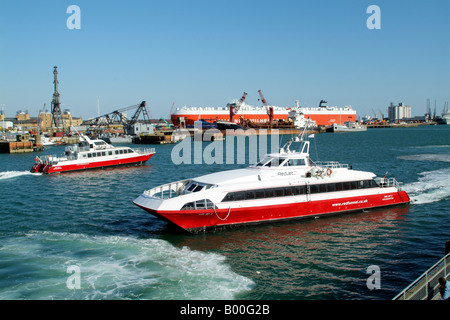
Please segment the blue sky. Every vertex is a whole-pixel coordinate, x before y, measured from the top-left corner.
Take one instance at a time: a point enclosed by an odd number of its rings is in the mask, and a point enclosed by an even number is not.
[[[1,0],[0,5],[0,102],[8,116],[14,116],[18,110],[27,110],[35,117],[45,104],[50,108],[53,91],[53,66],[58,66],[62,108],[86,119],[97,115],[97,97],[100,102],[100,115],[146,100],[153,118],[168,117],[172,106],[223,106],[232,99],[239,99],[244,91],[248,93],[247,102],[259,106],[257,90],[261,89],[267,101],[273,105],[292,106],[297,99],[305,106],[317,106],[321,98],[336,106],[351,105],[362,116],[386,111],[389,102],[411,104],[413,115],[423,115],[426,110],[426,98],[437,102],[437,112],[441,112],[445,101],[450,101],[450,0],[391,0],[387,1],[339,0],[306,1],[296,0],[221,1],[185,0],[138,1],[74,0],[41,1]],[[71,4],[79,5],[81,12],[81,30],[69,30],[65,23],[70,16],[66,11]],[[369,30],[366,25],[369,15],[366,10],[372,3],[381,9],[381,30]]]

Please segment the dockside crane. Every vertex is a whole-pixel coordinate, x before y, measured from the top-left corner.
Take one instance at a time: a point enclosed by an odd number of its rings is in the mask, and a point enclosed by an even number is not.
[[[373,108],[372,109],[374,116],[374,121],[378,121],[378,119],[376,113]]]
[[[273,113],[274,115],[273,106],[269,106],[266,101],[261,91],[262,90],[258,90],[258,92],[260,96],[261,100],[263,104],[266,108],[268,116],[269,116],[269,122],[272,123],[273,119]]]
[[[60,95],[58,91],[58,82],[59,84],[57,77],[57,66],[54,66],[54,72],[53,70],[54,78],[54,89],[53,98],[51,104],[52,122],[56,128],[65,126],[62,117],[60,105]]]
[[[436,101],[435,99],[434,108],[433,117],[433,121],[437,120],[436,119]]]
[[[230,114],[230,122],[233,122],[234,118],[234,117],[238,112],[247,95],[246,91],[245,93],[244,91],[243,95],[240,100],[236,103],[231,103],[229,104]]]
[[[124,130],[126,134],[129,134],[134,124],[138,122],[139,117],[142,113],[143,118],[144,118],[143,122],[147,124],[151,124],[151,116],[147,106],[146,101],[142,101],[140,105],[135,105],[119,109],[107,114],[88,120],[88,125],[99,126],[107,126],[115,124],[123,125]],[[124,112],[136,109],[132,117],[128,120]]]

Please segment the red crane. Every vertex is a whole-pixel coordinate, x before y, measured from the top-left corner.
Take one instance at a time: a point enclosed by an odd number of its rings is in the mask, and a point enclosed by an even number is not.
[[[266,107],[268,116],[269,116],[269,122],[272,123],[273,119],[273,114],[274,114],[273,110],[273,106],[269,106],[266,101],[261,91],[262,90],[258,90],[258,92],[260,96],[264,106]]]
[[[229,104],[230,112],[230,122],[233,122],[233,119],[234,117],[238,112],[240,108],[240,107],[245,99],[248,93],[244,92],[242,97],[241,98],[238,103],[235,103]]]

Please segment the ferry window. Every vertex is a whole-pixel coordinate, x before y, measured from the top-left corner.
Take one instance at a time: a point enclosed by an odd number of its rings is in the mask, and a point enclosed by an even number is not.
[[[216,207],[212,201],[208,199],[206,199],[206,209],[215,209]]]
[[[258,166],[270,166],[270,158],[265,158],[256,165]]]
[[[92,156],[95,157],[98,155],[94,152],[93,154],[92,152]]]
[[[104,152],[102,152],[102,156],[105,156],[107,154]]]
[[[112,155],[112,151],[109,151],[108,154],[111,155]]]
[[[327,188],[328,192],[332,192],[336,191],[336,185],[333,183],[331,183],[327,185]]]
[[[343,189],[343,183],[336,183],[336,191],[342,191]]]
[[[255,193],[255,198],[257,199],[261,199],[265,197],[265,193],[264,190],[256,190]]]
[[[363,180],[364,186],[362,187],[366,188],[370,188],[371,184],[371,181],[369,180],[365,180],[364,182]]]
[[[327,192],[327,184],[323,184],[319,185],[319,192],[322,193]]]
[[[268,189],[266,190],[265,191],[265,198],[269,198],[274,197],[274,190],[272,189]]]
[[[119,151],[120,154],[123,154],[123,150],[121,148]]]
[[[377,183],[375,183],[377,182],[373,180],[369,181],[371,182],[371,187],[379,187]]]
[[[318,185],[310,185],[310,192],[311,194],[316,193],[320,192],[319,191],[319,189]]]
[[[101,152],[97,152],[97,157],[100,157],[101,156]]]
[[[276,197],[280,197],[284,196],[284,188],[278,188],[276,189],[275,190],[275,195]]]
[[[344,182],[343,185],[343,190],[350,190],[351,188],[351,183],[349,182]]]
[[[279,166],[282,160],[282,159],[277,158],[273,158],[268,165],[268,166],[272,166],[277,167]]]
[[[185,190],[191,192],[197,185],[193,183],[194,184],[192,184]]]
[[[297,195],[305,194],[305,186],[295,186],[294,189],[294,195],[299,196]]]
[[[195,206],[194,202],[188,202],[190,203],[186,203],[181,209],[182,210],[195,210]]]
[[[91,158],[92,157],[91,153],[89,153],[87,154],[88,158]]]
[[[223,200],[224,202],[227,201],[234,201],[234,193],[231,192],[227,194]]]
[[[272,160],[268,162],[264,165],[267,167],[271,167],[272,165]]]
[[[205,200],[203,199],[204,200],[199,200],[195,202],[196,208],[196,209],[203,210],[201,209],[206,209]]]
[[[250,200],[255,199],[255,192],[253,191],[246,191],[245,194],[245,198],[246,200]]]
[[[293,194],[292,189],[293,188],[287,187],[285,188],[284,189],[284,194],[287,196],[289,196]]]
[[[270,163],[270,158],[265,158],[259,162],[256,166],[263,166],[267,164],[268,163]],[[270,164],[269,165],[270,167]]]
[[[120,153],[119,152],[118,150],[115,150],[115,153],[116,155]]]
[[[286,160],[286,158],[280,158],[279,160],[279,164],[282,164],[282,166],[289,166],[290,164],[289,165],[289,160]]]
[[[352,181],[351,184],[351,188],[352,190],[357,189],[358,189],[358,183],[356,181]]]
[[[245,200],[245,196],[244,192],[236,192],[235,195],[235,201]]]
[[[300,193],[301,195],[306,194],[306,186],[299,186],[300,190]]]
[[[203,189],[204,186],[200,185],[196,185],[195,189],[191,192],[197,192]]]
[[[305,159],[289,159],[289,165],[292,166],[304,166],[305,164]]]

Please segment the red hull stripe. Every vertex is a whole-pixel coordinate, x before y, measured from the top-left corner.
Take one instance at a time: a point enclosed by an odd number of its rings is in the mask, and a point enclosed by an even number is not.
[[[65,163],[54,165],[49,165],[43,168],[43,172],[48,174],[55,173],[72,171],[92,169],[98,168],[118,166],[125,165],[129,165],[137,163],[143,163],[152,157],[154,153],[147,155],[141,155],[133,157],[117,159],[102,161],[92,162],[88,162],[73,164],[63,164]]]
[[[292,219],[303,218],[328,214],[333,214],[354,211],[359,211],[372,208],[399,205],[409,203],[409,197],[405,191],[400,191],[392,193],[338,199],[293,203],[281,205],[240,208],[231,208],[229,213],[228,209],[204,210],[164,211],[156,211],[143,207],[143,209],[190,232],[196,232],[199,230],[229,225],[237,225],[251,223],[271,222]]]

